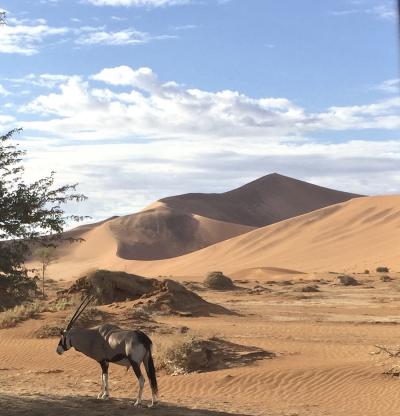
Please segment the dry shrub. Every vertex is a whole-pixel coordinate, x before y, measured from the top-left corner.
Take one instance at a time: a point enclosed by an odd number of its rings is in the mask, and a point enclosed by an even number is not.
[[[0,313],[0,329],[6,328],[10,328],[15,326],[19,323],[24,321],[36,317],[40,313],[46,310],[45,306],[41,303],[37,302],[33,302],[35,303],[24,304],[16,306],[13,308]]]
[[[354,277],[346,275],[340,275],[338,276],[337,276],[334,282],[336,284],[346,286],[355,286],[360,284]]]
[[[205,286],[212,289],[221,290],[230,290],[235,288],[235,287],[231,279],[223,274],[221,271],[215,271],[208,273],[204,282]]]
[[[41,339],[46,338],[59,337],[60,333],[63,328],[59,326],[45,324],[35,331],[35,337]]]
[[[184,374],[208,368],[207,367],[207,354],[200,349],[201,340],[193,336],[173,336],[166,339],[163,339],[162,343],[158,344],[156,350],[156,361],[158,369],[164,369],[169,374],[173,375]]]
[[[176,335],[168,338],[163,339],[161,343],[156,343],[156,361],[158,369],[163,369],[169,374],[175,375],[196,372],[211,371],[247,365],[261,359],[276,357],[276,354],[257,347],[241,345],[234,343],[215,337],[204,339],[191,335],[176,336]]]
[[[149,309],[144,306],[135,306],[132,310],[128,312],[127,317],[130,319],[141,321],[147,321],[151,320],[151,315]]]
[[[389,272],[389,268],[384,266],[381,266],[376,268],[376,272],[381,273],[387,273]]]

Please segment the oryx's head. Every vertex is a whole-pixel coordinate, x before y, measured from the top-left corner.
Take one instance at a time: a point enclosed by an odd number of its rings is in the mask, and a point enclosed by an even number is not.
[[[57,347],[56,352],[61,355],[66,351],[71,348],[72,345],[70,337],[70,331],[74,324],[77,320],[81,314],[88,305],[94,298],[92,295],[87,295],[75,311],[73,315],[65,329],[61,330],[60,333],[61,337]]]

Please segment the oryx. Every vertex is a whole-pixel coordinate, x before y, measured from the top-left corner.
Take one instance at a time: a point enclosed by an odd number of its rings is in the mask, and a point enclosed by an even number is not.
[[[127,367],[127,369],[131,366],[138,379],[139,385],[138,396],[134,405],[137,406],[141,403],[144,384],[145,380],[139,367],[143,361],[150,383],[152,392],[152,400],[151,407],[157,404],[157,381],[151,349],[152,349],[152,342],[148,336],[139,330],[124,330],[114,325],[106,324],[88,329],[72,327],[83,311],[94,298],[91,296],[87,296],[78,307],[65,329],[61,331],[61,337],[56,352],[61,355],[73,346],[76,350],[95,360],[100,364],[102,371],[102,389],[97,398],[105,399],[109,399],[108,378],[108,368],[110,362]]]

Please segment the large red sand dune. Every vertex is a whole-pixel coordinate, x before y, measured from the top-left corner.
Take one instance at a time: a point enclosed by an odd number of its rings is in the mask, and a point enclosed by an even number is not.
[[[128,260],[154,260],[170,258],[193,252],[216,243],[247,232],[259,227],[267,225],[330,205],[348,200],[356,195],[325,188],[276,174],[271,174],[256,180],[235,190],[219,194],[188,194],[170,197],[160,200],[138,213],[121,217],[114,217],[100,223],[84,226],[71,231],[69,235],[87,239],[86,246],[90,244],[87,233],[107,224],[108,232],[107,240],[112,246],[118,257]],[[96,252],[95,248],[85,248],[84,251]],[[100,252],[110,247],[99,247]]]
[[[301,271],[360,271],[382,265],[398,269],[400,258],[399,252],[400,242],[400,196],[382,196],[357,198],[346,202],[325,208],[252,231],[189,254],[170,259],[154,261],[129,261],[119,258],[116,254],[116,243],[107,223],[88,232],[85,237],[87,242],[73,247],[50,271],[57,277],[72,278],[88,268],[99,267],[127,271],[144,275],[172,275],[186,277],[202,276],[207,272],[213,270],[222,270],[229,274],[234,274],[242,278],[246,276],[246,270],[256,269],[265,271],[272,267]]]

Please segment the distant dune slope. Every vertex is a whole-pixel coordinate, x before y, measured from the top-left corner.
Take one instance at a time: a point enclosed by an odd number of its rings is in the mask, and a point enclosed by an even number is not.
[[[183,255],[250,231],[258,227],[273,223],[358,196],[321,187],[277,174],[271,174],[231,191],[219,194],[187,194],[165,198],[155,203],[138,213],[121,217],[114,217],[100,223],[80,227],[69,232],[67,236],[84,237],[87,241],[78,247],[85,252],[102,252],[109,249],[99,246],[106,244],[98,239],[87,238],[87,233],[107,224],[108,230],[107,241],[114,240],[112,246],[116,245],[116,256],[129,260],[159,260]],[[94,246],[82,248],[91,244]]]
[[[199,193],[187,194],[165,198],[160,201],[170,207],[207,217],[232,223],[236,223],[256,227],[260,227],[271,224],[334,204],[346,201],[359,195],[333,190],[274,173],[258,179],[234,190],[219,194],[203,194]]]
[[[379,266],[400,267],[400,196],[379,196],[358,198],[264,227],[187,255],[166,261],[144,265],[140,263],[132,264],[132,268],[143,272],[164,273],[180,275],[194,275],[203,274],[210,270],[221,269],[227,273],[236,273],[252,268],[278,267],[304,271],[322,270],[329,271],[357,270],[362,271],[366,268]],[[239,273],[242,278],[245,273]]]
[[[268,280],[277,275],[302,272],[325,271],[362,271],[380,266],[387,266],[394,270],[400,270],[400,196],[379,196],[358,198],[251,231],[192,253],[169,259],[150,261],[124,260],[116,255],[117,244],[108,222],[87,232],[84,236],[86,243],[72,245],[67,254],[50,268],[49,275],[70,279],[76,278],[80,273],[92,268],[102,268],[125,271],[146,276],[173,275],[185,280],[189,277],[195,279],[202,278],[208,271],[220,270],[239,278],[268,276]]]

